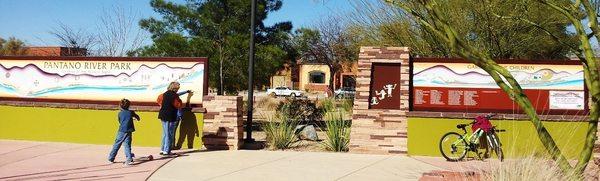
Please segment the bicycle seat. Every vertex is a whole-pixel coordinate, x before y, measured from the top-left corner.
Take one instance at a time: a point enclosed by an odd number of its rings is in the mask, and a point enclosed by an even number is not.
[[[469,125],[464,124],[460,124],[456,126],[457,128],[462,129],[463,129],[467,126]]]

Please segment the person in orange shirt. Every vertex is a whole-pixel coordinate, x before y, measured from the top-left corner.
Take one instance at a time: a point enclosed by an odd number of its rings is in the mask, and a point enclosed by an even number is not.
[[[177,113],[179,109],[183,108],[183,104],[177,93],[181,85],[177,82],[171,82],[168,87],[166,92],[158,96],[157,102],[160,106],[158,117],[161,121],[163,131],[161,145],[161,155],[167,155],[171,154],[171,148],[172,142],[174,138],[174,134],[177,121]]]

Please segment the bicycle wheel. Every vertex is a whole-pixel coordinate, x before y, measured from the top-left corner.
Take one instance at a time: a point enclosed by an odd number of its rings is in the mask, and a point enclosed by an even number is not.
[[[468,150],[468,146],[467,143],[460,134],[453,132],[449,132],[444,135],[441,139],[439,144],[439,148],[442,155],[445,158],[449,161],[458,161],[463,159],[466,155]]]
[[[498,159],[502,162],[504,158],[503,152],[501,146],[501,145],[497,136],[495,133],[490,133],[492,134],[488,134],[488,138],[490,143],[491,143],[491,147],[492,149],[495,153]]]

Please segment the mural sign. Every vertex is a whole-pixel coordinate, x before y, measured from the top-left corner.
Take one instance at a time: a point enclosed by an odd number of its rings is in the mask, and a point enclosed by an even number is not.
[[[518,106],[499,88],[491,76],[481,69],[470,63],[426,62],[415,62],[413,68],[413,110],[477,112],[484,112],[503,111],[508,112],[518,110]],[[574,64],[570,65],[536,64],[500,64],[510,71],[510,72],[520,84],[538,112],[546,112],[554,110],[570,110],[581,111],[585,109],[584,82],[583,70],[581,66]]]
[[[400,94],[401,74],[400,75],[401,68],[401,64],[392,64],[380,63],[378,64],[373,64],[372,73],[372,81],[370,90],[369,105],[370,109],[400,109],[401,103]]]
[[[191,100],[191,104],[202,104],[202,95],[206,94],[207,76],[205,58],[127,58],[121,57],[117,58],[91,57],[0,57],[0,97],[11,100],[40,100],[58,102],[91,102],[95,103],[112,102],[127,98],[136,103],[144,103],[154,105],[158,94],[165,92],[170,82],[177,81],[181,83],[181,90],[191,90],[195,92]]]

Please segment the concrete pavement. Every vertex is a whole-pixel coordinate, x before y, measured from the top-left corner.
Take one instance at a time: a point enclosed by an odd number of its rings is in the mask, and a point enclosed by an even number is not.
[[[375,155],[321,152],[267,151],[251,151],[247,150],[229,151],[217,151],[189,150],[177,151],[183,154],[176,158],[164,158],[129,166],[123,165],[124,158],[122,150],[118,155],[116,161],[121,163],[108,163],[106,157],[112,145],[99,145],[64,143],[7,140],[0,140],[0,180],[151,180],[321,180],[418,180],[423,173],[435,170],[449,170],[445,164],[437,163],[443,159],[429,158],[417,158],[395,155]],[[140,147],[133,147],[133,151],[138,157],[152,154],[157,157],[158,148]]]
[[[96,145],[64,143],[23,141],[5,140],[0,140],[0,180],[146,180],[152,173],[172,158],[160,159],[130,166],[122,164],[125,159],[122,149],[119,152],[115,161],[120,163],[108,163],[107,157],[112,145]],[[159,148],[135,147],[131,150],[138,156],[153,154],[157,155]]]
[[[172,180],[417,180],[425,172],[443,169],[409,157],[396,155],[375,155],[340,153],[312,152],[272,151],[254,151],[241,150],[237,151],[217,151],[192,153],[185,157],[173,160],[161,168],[151,176],[149,180],[163,181]]]

